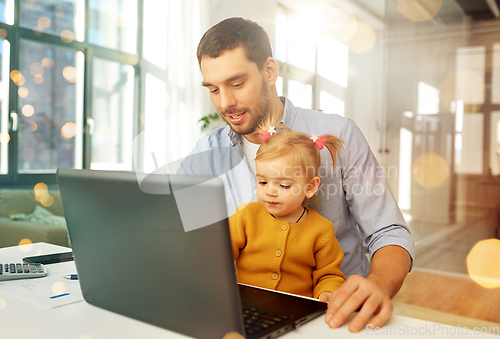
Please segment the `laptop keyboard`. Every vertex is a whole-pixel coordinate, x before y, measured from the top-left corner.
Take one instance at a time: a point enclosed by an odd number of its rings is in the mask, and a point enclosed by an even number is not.
[[[289,318],[291,316],[275,312],[266,309],[260,308],[253,306],[247,306],[243,305],[243,315],[245,327],[245,333],[251,335],[256,334]]]

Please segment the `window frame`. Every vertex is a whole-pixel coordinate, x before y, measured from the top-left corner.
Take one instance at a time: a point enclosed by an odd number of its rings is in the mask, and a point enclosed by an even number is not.
[[[311,107],[316,110],[320,110],[320,92],[324,91],[344,102],[344,116],[346,116],[346,100],[349,83],[345,88],[318,74],[318,39],[316,39],[315,46],[315,59],[314,72],[298,67],[287,62],[276,59],[279,70],[279,74],[283,79],[283,96],[288,97],[288,80],[296,80],[312,86],[312,98]],[[275,18],[278,13],[284,15],[288,18],[291,16],[297,16],[297,13],[293,10],[281,4],[279,4],[275,14]],[[288,41],[289,31],[287,27],[287,35],[285,59],[287,59],[288,53]],[[275,36],[274,49],[276,49],[276,38]],[[325,112],[329,114],[333,112]]]
[[[60,36],[46,33],[34,33],[32,29],[20,26],[21,6],[21,1],[15,1],[14,10],[14,21],[12,25],[0,22],[0,27],[7,31],[6,39],[10,44],[10,56],[9,73],[14,70],[19,69],[20,63],[19,53],[21,40],[30,41],[70,49],[76,52],[82,52],[84,57],[83,69],[83,121],[78,122],[83,125],[83,146],[81,163],[83,169],[89,169],[91,162],[91,137],[89,133],[88,119],[92,117],[92,90],[93,86],[92,71],[92,65],[94,58],[98,58],[134,67],[133,132],[134,137],[139,132],[140,118],[139,114],[142,100],[140,100],[141,58],[134,64],[129,61],[134,60],[137,56],[124,52],[88,43],[89,19],[89,0],[85,0],[84,38],[82,42],[74,40],[68,43],[63,42]],[[57,187],[56,173],[18,173],[19,164],[18,145],[18,130],[13,131],[11,112],[18,114],[18,87],[10,78],[4,80],[9,82],[8,127],[10,138],[8,146],[8,168],[6,174],[0,174],[0,185],[5,188],[20,187],[30,187],[39,182],[43,182],[52,187]],[[141,29],[143,21],[143,0],[137,0],[137,20],[136,49],[138,55],[142,56],[142,42],[143,38]]]

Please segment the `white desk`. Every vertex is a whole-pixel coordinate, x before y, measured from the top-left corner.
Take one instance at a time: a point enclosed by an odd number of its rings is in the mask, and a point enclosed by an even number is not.
[[[40,339],[66,339],[70,338],[79,339],[146,338],[150,339],[161,338],[187,338],[182,335],[98,308],[83,301],[51,309],[43,308],[13,295],[5,291],[5,284],[17,284],[20,280],[0,282],[0,338],[19,339],[35,338]],[[284,339],[305,338],[371,338],[375,337],[390,338],[402,338],[408,336],[416,338],[453,338],[462,337],[499,338],[499,336],[475,334],[472,328],[455,327],[394,315],[382,330],[370,331],[365,330],[356,334],[350,333],[345,325],[338,329],[334,330],[328,328],[324,321],[324,317],[320,317],[298,329],[283,336]],[[55,253],[67,251],[69,248],[43,243],[5,248],[0,248],[0,263],[20,262],[23,257],[34,255]],[[75,273],[74,262],[64,263],[68,269],[68,274]],[[49,277],[52,266],[62,264],[51,264],[47,266]],[[61,277],[61,282],[70,282]]]

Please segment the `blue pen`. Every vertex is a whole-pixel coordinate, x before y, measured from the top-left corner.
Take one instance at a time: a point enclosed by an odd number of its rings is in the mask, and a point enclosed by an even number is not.
[[[72,274],[64,276],[65,279],[72,280],[78,280],[78,275],[76,274]]]

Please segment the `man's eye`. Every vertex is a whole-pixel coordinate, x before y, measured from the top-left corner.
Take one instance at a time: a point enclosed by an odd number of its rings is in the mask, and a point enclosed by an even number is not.
[[[280,186],[285,189],[288,189],[292,186],[289,185],[285,185],[284,184],[280,185]]]
[[[243,84],[243,82],[233,85],[235,87],[241,87]]]
[[[265,185],[268,183],[264,181],[259,181],[259,185]]]
[[[214,89],[209,92],[212,94],[216,94],[220,91],[218,89]]]

